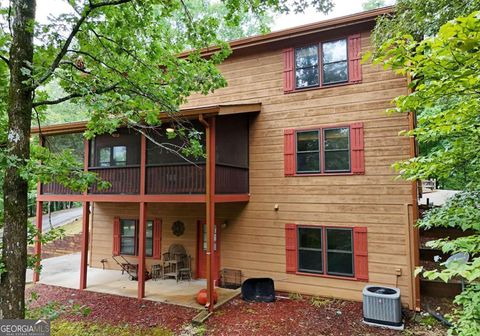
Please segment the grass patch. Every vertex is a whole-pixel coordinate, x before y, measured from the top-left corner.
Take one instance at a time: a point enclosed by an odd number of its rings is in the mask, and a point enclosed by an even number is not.
[[[62,226],[61,226],[64,230],[64,234],[67,235],[72,235],[76,234],[81,233],[82,229],[82,217],[80,217],[76,220],[74,220]]]
[[[311,298],[310,303],[314,306],[318,308],[320,308],[328,305],[332,303],[332,301],[331,299],[315,296]]]
[[[299,293],[290,293],[289,292],[288,297],[292,300],[298,301],[303,299],[303,296]]]
[[[106,324],[79,322],[75,322],[58,319],[51,322],[51,334],[57,336],[69,336],[73,335],[78,336],[109,336],[113,335],[118,336],[170,336],[174,334],[172,332],[159,327],[145,328],[141,328],[127,325],[123,326],[115,326]]]

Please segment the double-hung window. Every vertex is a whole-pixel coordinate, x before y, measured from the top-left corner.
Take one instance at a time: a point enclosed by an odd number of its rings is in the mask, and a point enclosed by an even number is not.
[[[338,127],[334,128],[321,128],[313,130],[300,130],[296,131],[296,174],[325,173],[334,173],[338,172],[343,173],[350,172],[351,168],[350,161],[350,127]]]
[[[284,60],[284,69],[283,73],[285,93],[297,92],[307,89],[329,87],[341,84],[352,83],[360,83],[362,78],[360,61],[361,57],[361,34],[355,34],[347,37],[314,43],[302,46],[287,48],[283,50]]]
[[[348,63],[347,40],[346,38],[338,40],[320,43],[298,48],[295,49],[295,88],[300,89],[348,82],[349,78],[348,73]]]
[[[138,255],[138,220],[128,219],[120,219],[120,254],[125,255],[131,255],[133,256]],[[146,235],[145,252],[147,257],[151,257],[153,254],[153,220],[147,220],[146,225]]]
[[[329,275],[335,276],[354,277],[353,229],[349,228],[313,227],[308,227],[298,226],[298,272]]]

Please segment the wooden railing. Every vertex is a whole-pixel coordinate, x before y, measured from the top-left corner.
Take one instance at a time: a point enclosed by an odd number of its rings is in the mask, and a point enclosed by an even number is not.
[[[201,194],[205,193],[205,164],[191,165],[193,164],[186,164],[182,165],[150,166],[146,168],[146,194]]]
[[[41,189],[41,193],[47,195],[79,195],[82,193],[73,191],[59,183],[55,182],[51,182],[53,183],[43,184]]]
[[[248,168],[238,167],[220,164],[216,164],[216,179],[215,190],[216,194],[245,194],[249,192],[248,173]]]
[[[105,190],[98,190],[96,186],[92,186],[90,193],[95,194],[138,194],[140,190],[140,166],[132,166],[130,167],[119,167],[97,168],[90,168],[89,171],[97,173],[100,178],[111,183],[111,187]]]
[[[203,194],[206,192],[205,163],[195,165],[189,164],[163,165],[154,165],[146,167],[146,194],[154,195],[169,194]],[[140,166],[130,166],[128,167],[98,167],[90,168],[89,171],[97,173],[101,179],[111,183],[111,187],[105,190],[99,190],[95,185],[91,187],[89,193],[94,194],[139,194],[140,190]],[[248,169],[246,168],[232,166],[221,164],[217,164],[216,169],[216,185],[215,190],[217,194],[241,194],[248,193]],[[81,194],[72,191],[57,183],[51,183],[42,186],[42,194],[61,195],[68,195]]]

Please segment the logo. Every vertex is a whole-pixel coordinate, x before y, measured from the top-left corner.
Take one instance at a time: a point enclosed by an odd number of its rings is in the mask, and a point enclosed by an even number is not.
[[[40,320],[0,320],[0,336],[50,336],[50,320],[38,319]]]

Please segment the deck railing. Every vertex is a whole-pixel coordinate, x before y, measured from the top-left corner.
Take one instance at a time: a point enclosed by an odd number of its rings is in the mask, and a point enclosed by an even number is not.
[[[204,194],[206,191],[206,168],[204,163],[194,164],[150,165],[146,167],[146,173],[145,190],[146,194],[154,195],[167,194]],[[105,190],[99,190],[95,185],[90,188],[89,193],[94,194],[139,194],[140,190],[140,166],[129,166],[127,167],[90,167],[89,171],[97,173],[101,179],[110,182],[111,187]],[[248,193],[248,168],[239,167],[222,164],[216,164],[216,183],[215,190],[217,194],[239,194]],[[42,194],[59,195],[74,195],[80,193],[71,191],[67,188],[57,183],[50,183],[42,186]]]

